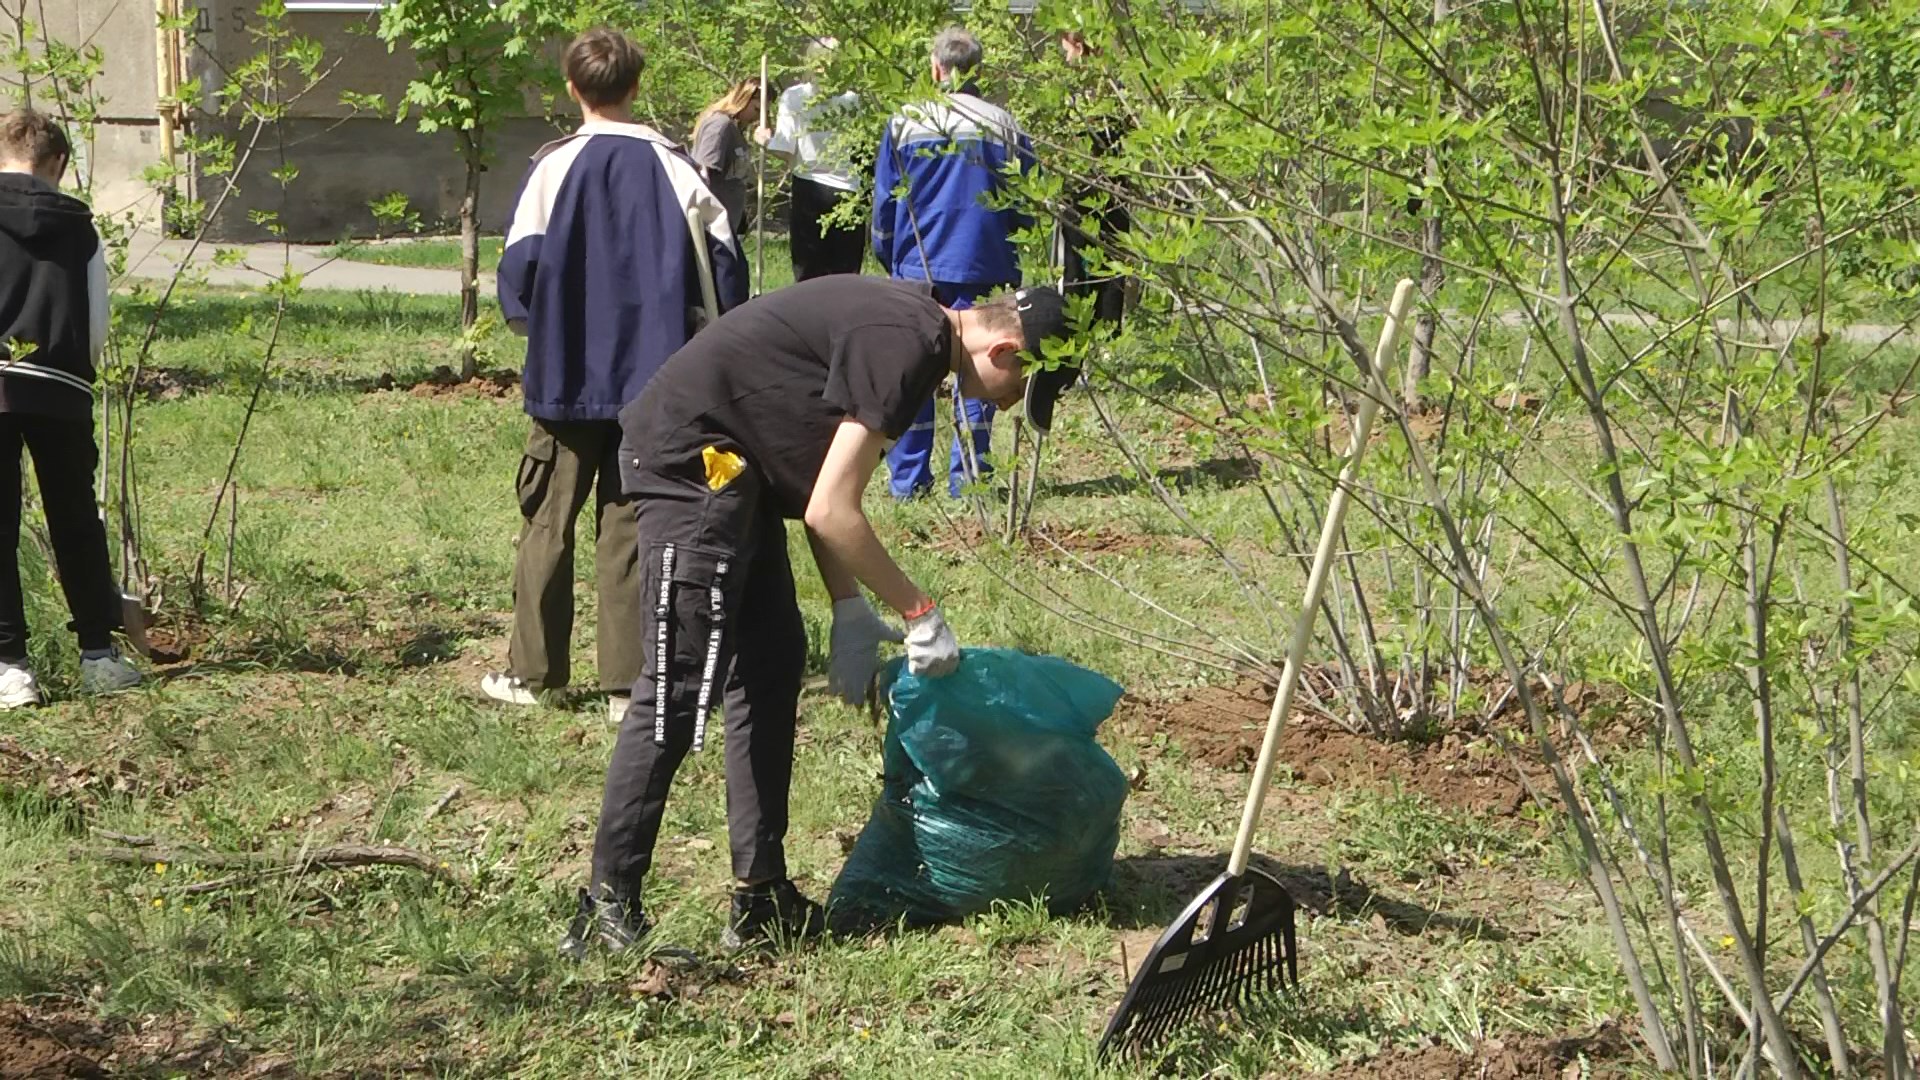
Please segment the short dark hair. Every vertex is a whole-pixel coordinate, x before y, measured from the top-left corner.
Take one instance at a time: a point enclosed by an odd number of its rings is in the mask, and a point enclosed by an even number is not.
[[[989,299],[975,303],[973,309],[978,317],[988,326],[995,330],[1017,334],[1023,334],[1023,324],[1019,313],[1015,290],[1008,290]]]
[[[580,34],[566,49],[563,65],[565,75],[584,104],[597,108],[616,105],[634,95],[644,63],[643,51],[621,32],[605,27],[597,27]]]
[[[25,163],[36,172],[58,161],[66,161],[72,158],[72,145],[65,131],[53,118],[29,108],[21,108],[0,117],[0,158]]]

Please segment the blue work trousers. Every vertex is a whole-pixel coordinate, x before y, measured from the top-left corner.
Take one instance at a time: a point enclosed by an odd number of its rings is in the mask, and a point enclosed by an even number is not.
[[[937,432],[935,400],[930,397],[909,429],[887,454],[891,492],[896,499],[910,498],[932,490],[932,461]],[[989,452],[991,447],[991,424],[997,408],[988,401],[959,397],[957,388],[953,392],[962,409],[969,438],[983,478],[992,474]],[[936,300],[955,310],[970,308],[975,301],[1004,286],[993,283],[937,283],[932,284]],[[968,454],[957,432],[952,440],[948,487],[950,496],[958,497],[963,487],[975,480]]]

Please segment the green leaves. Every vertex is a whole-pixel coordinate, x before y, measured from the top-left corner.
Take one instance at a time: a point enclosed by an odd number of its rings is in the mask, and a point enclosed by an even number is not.
[[[392,53],[405,48],[419,61],[420,73],[408,83],[393,111],[397,122],[412,120],[422,133],[450,130],[471,136],[460,144],[473,168],[491,159],[490,131],[500,120],[529,113],[530,89],[559,79],[541,51],[544,44],[564,34],[574,6],[559,0],[394,0],[381,10],[376,33]],[[376,98],[362,97],[359,104],[377,107],[386,104]]]

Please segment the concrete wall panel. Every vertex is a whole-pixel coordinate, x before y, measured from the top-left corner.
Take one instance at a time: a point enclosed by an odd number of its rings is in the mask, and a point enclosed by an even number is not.
[[[156,13],[153,0],[120,0],[116,3],[97,0],[81,0],[72,9],[74,25],[65,42],[98,45],[104,56],[104,69],[95,86],[102,99],[103,115],[110,119],[153,119],[157,100]]]
[[[327,242],[349,235],[369,236],[377,225],[367,206],[370,201],[401,190],[428,226],[451,226],[456,218],[464,177],[452,137],[446,133],[420,134],[412,126],[374,119],[328,120],[298,117],[285,122],[289,147],[286,158],[301,171],[287,192],[283,210],[281,190],[268,174],[276,165],[277,152],[270,148],[259,150],[241,180],[241,187],[222,213],[215,230],[222,240],[269,239],[270,235],[247,219],[253,209],[279,209],[290,239],[305,242]],[[486,233],[504,233],[514,194],[533,150],[560,134],[543,120],[523,119],[510,122],[497,136],[498,157],[482,181],[481,222]],[[203,181],[202,194],[210,200],[217,195],[214,180]]]

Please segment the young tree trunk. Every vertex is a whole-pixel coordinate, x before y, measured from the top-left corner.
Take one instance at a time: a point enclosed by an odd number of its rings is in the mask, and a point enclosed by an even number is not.
[[[463,380],[471,380],[477,376],[477,350],[473,334],[478,318],[478,245],[479,226],[478,205],[482,169],[479,159],[478,139],[473,133],[462,133],[461,140],[464,160],[466,166],[464,191],[459,210],[461,237],[461,376]]]
[[[1434,304],[1445,279],[1444,266],[1440,258],[1443,239],[1442,225],[1437,207],[1427,206],[1421,232],[1421,305],[1414,323],[1402,392],[1404,406],[1409,413],[1424,412],[1425,404],[1419,386],[1430,374],[1432,346],[1436,330],[1436,318],[1433,312]],[[1437,180],[1439,174],[1437,156],[1429,149],[1427,159],[1427,173],[1430,180]]]
[[[1421,304],[1414,324],[1402,390],[1403,405],[1409,413],[1423,412],[1425,404],[1419,389],[1420,383],[1430,375],[1432,345],[1437,327],[1433,307],[1445,279],[1444,265],[1441,260],[1443,234],[1438,205],[1432,205],[1433,191],[1440,181],[1440,167],[1436,152],[1429,146],[1425,156],[1425,178],[1428,186],[1421,229]],[[1433,0],[1431,26],[1435,32],[1449,15],[1449,0]]]

